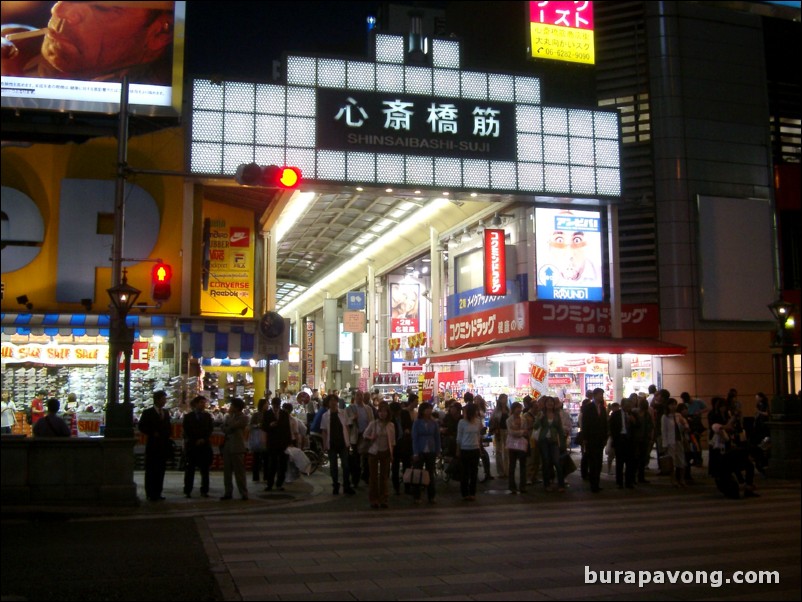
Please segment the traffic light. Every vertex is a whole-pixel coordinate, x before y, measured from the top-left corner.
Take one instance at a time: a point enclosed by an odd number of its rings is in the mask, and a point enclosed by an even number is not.
[[[296,189],[300,186],[301,180],[301,171],[298,167],[277,166],[273,165],[262,167],[255,163],[239,165],[236,172],[235,179],[240,185],[257,186],[262,186],[270,188],[292,189]]]
[[[152,299],[155,301],[165,301],[169,299],[171,295],[171,286],[170,282],[172,277],[172,269],[169,264],[158,262],[154,267],[151,274],[152,292]]]

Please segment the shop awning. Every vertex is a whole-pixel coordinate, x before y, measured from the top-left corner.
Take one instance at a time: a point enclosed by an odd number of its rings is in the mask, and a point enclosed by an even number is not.
[[[180,327],[181,333],[189,333],[190,353],[193,358],[240,359],[257,359],[257,347],[256,335],[258,328],[258,320],[224,320],[202,319],[181,320]]]
[[[106,314],[10,313],[0,313],[3,334],[9,335],[62,336],[109,336],[109,329],[110,317]],[[140,315],[134,314],[127,317],[126,322],[128,326],[135,328],[135,337],[145,337],[160,336],[165,337],[170,335],[175,319],[169,316],[159,315]]]
[[[650,339],[570,338],[552,337],[550,338],[540,338],[483,345],[475,347],[456,349],[419,358],[419,363],[452,363],[464,360],[481,358],[506,354],[561,352],[569,353],[616,354],[635,354],[661,356],[685,355],[686,347],[667,342]]]

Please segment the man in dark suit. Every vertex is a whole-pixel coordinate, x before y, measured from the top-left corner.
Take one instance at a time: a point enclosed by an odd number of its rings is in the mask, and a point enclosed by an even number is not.
[[[601,490],[600,479],[603,451],[608,435],[607,417],[604,405],[604,389],[596,388],[593,392],[593,399],[582,408],[581,414],[582,422],[582,437],[585,444],[585,453],[587,457],[588,475],[592,492],[597,492]]]
[[[205,411],[207,400],[204,396],[198,395],[190,403],[191,411],[184,415],[183,422],[183,429],[185,460],[184,493],[186,497],[190,498],[193,487],[196,468],[201,472],[201,483],[200,492],[202,497],[209,497],[210,479],[210,466],[212,462],[213,454],[210,440],[214,427],[213,420],[210,414]]]
[[[271,401],[271,409],[265,413],[262,428],[267,432],[267,485],[264,491],[272,491],[275,483],[277,491],[284,491],[283,484],[285,480],[288,462],[288,456],[285,452],[289,445],[292,437],[288,414],[281,409],[281,399],[275,396]]]
[[[616,467],[616,481],[618,488],[634,488],[636,466],[634,448],[634,436],[637,424],[632,413],[632,402],[628,399],[623,399],[620,408],[612,412],[609,419],[609,427],[615,451]]]
[[[145,490],[147,499],[151,501],[160,501],[166,499],[162,494],[167,460],[171,453],[172,448],[171,439],[171,425],[169,412],[164,409],[167,398],[166,391],[160,390],[153,393],[153,406],[142,413],[138,427],[140,431],[147,436],[145,455]]]

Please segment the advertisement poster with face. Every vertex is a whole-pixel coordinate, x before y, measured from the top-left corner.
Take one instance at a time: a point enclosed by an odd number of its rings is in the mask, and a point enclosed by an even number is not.
[[[181,65],[178,59],[183,52],[175,46],[182,45],[185,2],[105,2],[26,2],[4,1],[2,5],[2,67],[3,107],[17,107],[98,112],[107,110],[109,104],[120,103],[120,83],[125,75],[129,81],[129,102],[134,113],[143,104],[149,112],[172,115],[180,105]]]
[[[419,332],[420,317],[419,313],[420,287],[419,283],[393,282],[390,285],[391,334],[413,334]]]
[[[541,300],[603,301],[601,230],[600,212],[539,208],[536,211],[536,240],[537,296]]]

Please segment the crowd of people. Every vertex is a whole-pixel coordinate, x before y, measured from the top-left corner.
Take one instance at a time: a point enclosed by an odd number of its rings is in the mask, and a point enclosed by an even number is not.
[[[249,499],[245,456],[252,453],[252,483],[263,482],[266,491],[284,491],[293,455],[316,441],[328,460],[333,495],[354,495],[361,483],[367,484],[370,508],[388,508],[391,487],[396,494],[408,493],[418,505],[425,491],[428,503],[436,503],[437,463],[448,476],[458,480],[463,501],[475,501],[480,465],[484,468],[484,481],[493,478],[485,441],[493,437],[497,478],[507,479],[510,493],[527,493],[527,486],[541,483],[546,492],[566,492],[566,476],[577,468],[571,456],[572,420],[559,398],[547,396],[510,403],[506,394],[499,395],[491,412],[482,396],[466,392],[461,400],[446,399],[443,408],[429,402],[419,403],[418,395],[410,390],[404,402],[396,393],[388,403],[377,393],[356,391],[349,405],[334,391],[322,399],[316,391],[299,393],[294,404],[278,397],[260,399],[251,412],[241,398],[232,398],[219,420],[207,409],[208,399],[201,394],[192,399],[181,419],[183,427],[184,496],[192,497],[196,472],[200,472],[200,496],[209,498],[213,432],[218,427],[226,436],[220,450],[223,459],[224,493],[220,500],[233,500],[235,482],[241,499]],[[693,482],[692,466],[702,467],[701,441],[706,433],[709,451],[708,471],[723,494],[729,497],[756,497],[755,471],[765,474],[768,463],[770,406],[764,393],[757,393],[755,419],[745,422],[734,388],[724,397],[714,397],[709,412],[705,403],[682,392],[679,403],[670,393],[651,385],[648,394],[636,394],[607,405],[603,388],[587,391],[581,407],[576,442],[581,450],[580,474],[594,493],[599,492],[605,452],[609,475],[615,462],[615,484],[621,489],[650,484],[645,475],[655,449],[660,471],[678,489]],[[160,390],[153,393],[153,405],[141,414],[136,428],[145,435],[145,489],[148,500],[161,501],[166,465],[173,452],[171,413],[166,407],[167,394]],[[70,436],[70,430],[59,416],[59,399],[40,400],[33,436]],[[296,417],[296,407],[307,413],[306,422]]]

